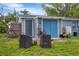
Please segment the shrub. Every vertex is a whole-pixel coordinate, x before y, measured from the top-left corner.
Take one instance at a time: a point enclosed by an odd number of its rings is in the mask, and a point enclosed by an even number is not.
[[[3,21],[0,21],[0,33],[4,33],[7,32],[7,27],[8,29],[7,23]]]

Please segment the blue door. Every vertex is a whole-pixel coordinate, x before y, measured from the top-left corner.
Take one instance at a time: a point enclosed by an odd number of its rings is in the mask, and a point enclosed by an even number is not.
[[[46,34],[51,35],[52,38],[57,38],[58,35],[57,34],[58,31],[57,26],[57,20],[49,19],[44,19],[43,22],[43,30]]]
[[[55,39],[58,35],[57,34],[57,29],[58,31],[57,26],[57,20],[51,20],[51,37],[55,37]]]
[[[50,35],[51,34],[50,29],[51,31],[50,26],[51,25],[49,20],[45,20],[43,24],[43,30],[46,34]]]

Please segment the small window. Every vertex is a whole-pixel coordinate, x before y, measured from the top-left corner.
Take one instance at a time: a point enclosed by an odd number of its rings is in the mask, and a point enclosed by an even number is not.
[[[72,29],[72,31],[76,31],[77,30],[76,26],[73,26]]]
[[[79,25],[79,20],[78,22],[78,27]]]
[[[76,29],[76,26],[73,26],[72,29]]]
[[[78,27],[78,32],[79,30],[79,25]]]
[[[72,23],[73,26],[76,26],[77,24],[76,20],[75,22],[74,20]]]

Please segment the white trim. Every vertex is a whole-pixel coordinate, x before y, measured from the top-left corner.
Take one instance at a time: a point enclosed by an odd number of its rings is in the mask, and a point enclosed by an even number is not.
[[[21,16],[18,16],[21,18],[34,18],[38,17],[36,18],[40,17],[44,19],[44,18],[49,19],[55,19],[60,20],[58,19],[67,20],[79,20],[79,18],[75,18],[69,17],[61,17],[49,16],[39,16],[31,17],[33,16],[29,17],[31,16],[27,17],[23,16],[25,17]]]
[[[74,18],[64,17],[64,20],[79,20],[79,18]]]
[[[37,17],[19,17],[22,18],[33,18],[33,19]]]
[[[36,20],[37,17],[20,17],[21,21],[23,19],[21,18],[26,18],[24,20],[32,20],[32,37],[37,37],[37,31],[36,26],[35,24],[35,33],[34,30],[34,20],[35,22],[36,25]],[[27,18],[28,18],[29,19],[27,19]],[[25,31],[25,33],[26,33],[26,32]]]
[[[61,34],[62,34],[63,22],[63,20],[59,20],[61,21]]]
[[[22,35],[25,35],[25,20],[22,20],[21,32]]]
[[[58,33],[58,39],[59,37],[59,28],[60,30],[59,25],[59,20],[57,20],[57,30],[58,28],[57,33],[58,31],[57,35]]]
[[[24,31],[24,35],[26,35],[26,28],[25,24],[26,24],[24,19],[24,29],[23,27]]]
[[[69,20],[79,20],[79,18],[75,18],[69,17],[62,17],[50,16],[41,16],[42,18],[51,19],[55,19],[59,20],[57,19]]]
[[[20,16],[19,19],[17,22],[20,23],[22,22],[22,20]]]
[[[24,29],[24,33],[26,36],[26,20],[30,20],[32,20],[32,37],[34,36],[34,30],[33,26],[34,26],[33,22],[34,18],[33,21],[32,19],[29,19],[25,18],[24,21],[24,27],[23,25]]]
[[[34,18],[35,28],[35,39],[37,36],[37,28],[36,25],[37,27],[36,22],[36,18]]]
[[[24,34],[24,20],[22,20],[21,27],[21,34],[25,35]]]
[[[37,17],[33,18],[35,19],[35,37],[38,38],[38,18]]]
[[[41,18],[46,19],[58,19],[56,20],[60,19],[64,19],[64,17],[57,17],[49,16],[45,16]]]
[[[41,20],[41,29],[43,32],[43,17]]]
[[[33,28],[34,24],[33,25],[34,18],[32,21],[32,37],[34,37],[34,26]]]

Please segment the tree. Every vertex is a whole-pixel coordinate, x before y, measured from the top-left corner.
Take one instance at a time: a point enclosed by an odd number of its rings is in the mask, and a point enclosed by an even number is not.
[[[1,5],[0,7],[0,20],[5,20],[4,11],[4,9]]]
[[[11,21],[16,21],[16,15],[17,13],[15,9],[14,8],[14,12],[12,13],[8,13],[8,15],[7,15],[5,20],[7,23]]]
[[[0,21],[0,33],[3,33],[7,32],[8,26],[7,28],[7,23],[1,20]]]
[[[53,3],[51,4],[43,4],[43,8],[47,13],[48,16],[64,16],[67,17],[65,16],[70,17],[79,17],[79,4],[77,3],[69,3],[71,4],[65,3]]]

